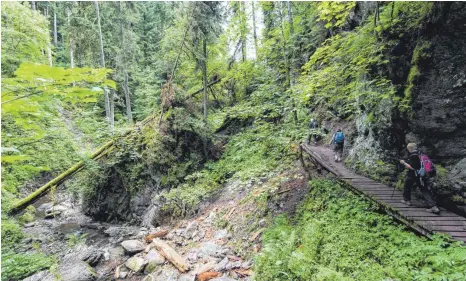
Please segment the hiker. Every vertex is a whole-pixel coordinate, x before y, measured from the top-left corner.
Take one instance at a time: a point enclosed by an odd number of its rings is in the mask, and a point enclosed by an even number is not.
[[[334,146],[335,158],[335,162],[339,162],[342,161],[342,157],[344,145],[345,137],[343,133],[341,128],[337,128],[339,129],[334,133],[330,142],[330,146],[332,143]]]
[[[407,163],[405,160],[400,160],[400,162],[407,170],[404,187],[402,203],[409,206],[411,205],[411,193],[416,184],[418,186],[429,208],[427,211],[432,213],[439,214],[440,212],[428,188],[430,182],[427,174],[422,177],[421,176],[419,171],[421,171],[421,164],[420,155],[417,149],[417,145],[414,143],[408,143],[407,148],[409,154]]]
[[[314,145],[318,144],[317,143],[317,133],[318,125],[315,119],[311,119],[310,123],[309,124],[309,128],[310,130],[307,142],[309,144],[311,140],[311,137],[314,141]]]

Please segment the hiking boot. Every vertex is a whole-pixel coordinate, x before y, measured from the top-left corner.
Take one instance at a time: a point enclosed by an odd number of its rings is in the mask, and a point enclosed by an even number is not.
[[[437,206],[434,206],[428,209],[426,209],[426,211],[432,213],[436,214],[440,214],[440,211]]]
[[[408,200],[401,200],[401,204],[402,203],[408,206],[411,206],[411,202]]]
[[[336,163],[337,161],[338,163],[338,156],[336,154],[334,158]]]

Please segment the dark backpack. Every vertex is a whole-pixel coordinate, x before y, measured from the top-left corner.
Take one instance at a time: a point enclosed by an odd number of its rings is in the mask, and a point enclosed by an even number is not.
[[[309,128],[314,129],[316,129],[318,126],[316,121],[314,121],[309,124]]]
[[[334,141],[339,144],[344,142],[345,138],[344,134],[342,133],[344,132],[339,131],[341,132],[336,132],[335,135]]]

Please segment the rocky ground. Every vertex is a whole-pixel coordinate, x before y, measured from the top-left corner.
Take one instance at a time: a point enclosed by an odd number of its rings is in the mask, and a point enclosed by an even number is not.
[[[272,173],[255,181],[242,182],[238,180],[230,180],[216,198],[204,203],[197,215],[188,219],[174,219],[169,223],[156,228],[131,225],[115,225],[97,222],[82,214],[78,204],[73,204],[65,194],[59,195],[55,202],[49,202],[46,198],[36,204],[38,220],[25,226],[24,231],[27,235],[22,251],[28,252],[34,249],[57,257],[58,265],[50,270],[37,273],[23,280],[54,280],[58,279],[70,281],[109,280],[144,280],[148,281],[193,280],[250,280],[252,275],[253,255],[261,249],[261,235],[276,214],[284,212],[292,213],[297,205],[308,191],[307,181],[301,170],[297,169],[282,173]]]

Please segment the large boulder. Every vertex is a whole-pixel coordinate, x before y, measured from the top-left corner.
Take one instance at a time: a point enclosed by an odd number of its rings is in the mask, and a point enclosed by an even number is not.
[[[464,158],[455,165],[451,171],[447,174],[448,178],[452,183],[454,187],[457,191],[462,191],[466,192],[466,158]]]
[[[135,240],[128,240],[121,242],[121,245],[129,255],[132,255],[141,252],[145,249],[145,245],[141,241]]]

